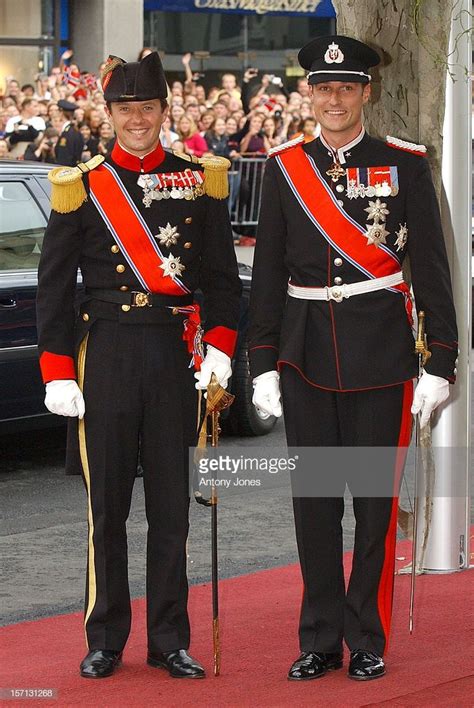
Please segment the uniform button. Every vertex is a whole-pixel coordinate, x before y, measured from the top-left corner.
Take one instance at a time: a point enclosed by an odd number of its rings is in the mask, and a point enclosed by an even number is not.
[[[337,285],[341,285],[342,283],[342,278],[338,276],[334,278],[334,283]]]
[[[334,262],[334,265],[339,267],[340,266],[343,264],[343,260],[341,258],[337,257],[336,257],[333,262]]]
[[[186,217],[185,219],[185,223],[187,224],[191,224],[192,222],[192,217]]]
[[[119,273],[123,273],[125,270],[125,266],[122,264],[120,264],[116,266],[116,271]]]
[[[342,200],[338,200],[339,207],[340,206],[344,206],[344,202]]]
[[[179,313],[179,309],[177,307],[173,307],[171,313],[172,311],[172,315],[178,315]]]
[[[111,246],[111,252],[115,254],[119,252],[119,247],[115,244]]]
[[[457,368],[456,369],[455,367],[453,372],[455,376],[457,373]]]
[[[84,313],[82,314],[82,318],[85,322],[89,321],[90,318],[88,313]]]
[[[344,186],[341,184],[337,184],[336,189],[337,192],[342,193],[344,190]]]
[[[192,243],[191,242],[188,242],[184,243],[184,248],[186,249],[190,249],[192,245]]]
[[[131,307],[130,305],[125,304],[121,306],[122,311],[126,312],[130,311]]]
[[[123,291],[127,291],[129,290],[128,286],[124,285],[122,285],[121,287],[120,285],[120,290]]]

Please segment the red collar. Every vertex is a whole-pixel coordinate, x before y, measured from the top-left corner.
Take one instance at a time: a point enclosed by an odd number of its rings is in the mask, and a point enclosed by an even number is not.
[[[112,160],[118,165],[126,169],[137,172],[152,172],[165,158],[165,152],[160,142],[153,151],[142,157],[134,155],[127,151],[119,145],[117,140],[111,153]]]

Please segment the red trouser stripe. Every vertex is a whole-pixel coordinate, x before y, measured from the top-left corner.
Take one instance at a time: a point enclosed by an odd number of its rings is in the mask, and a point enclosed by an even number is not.
[[[413,397],[413,380],[404,383],[404,388],[401,421],[398,443],[398,449],[395,468],[393,500],[389,525],[385,539],[385,555],[379,584],[377,600],[379,615],[385,637],[385,652],[387,651],[390,631],[393,595],[396,539],[398,508],[398,491],[404,467],[408,447],[410,442],[412,422],[411,409]]]

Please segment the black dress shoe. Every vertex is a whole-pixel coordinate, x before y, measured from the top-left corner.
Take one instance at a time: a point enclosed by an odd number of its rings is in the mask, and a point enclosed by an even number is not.
[[[159,653],[148,653],[147,662],[150,666],[161,668],[165,668],[173,678],[205,678],[205,672],[202,666],[188,654],[185,649],[175,650],[175,651]]]
[[[342,668],[343,662],[343,656],[342,652],[333,653],[311,652],[302,652],[299,658],[294,662],[289,671],[288,676],[288,680],[310,680],[324,676],[328,671]]]
[[[92,650],[87,655],[82,662],[80,666],[80,673],[82,677],[89,678],[104,678],[110,676],[121,663],[122,655],[122,651],[108,650]]]
[[[370,680],[382,677],[385,673],[385,665],[383,659],[375,653],[363,650],[351,651],[351,657],[348,672],[349,678],[362,681]]]

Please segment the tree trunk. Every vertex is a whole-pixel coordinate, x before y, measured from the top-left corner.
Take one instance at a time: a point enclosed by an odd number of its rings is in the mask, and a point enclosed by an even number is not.
[[[440,194],[441,176],[442,130],[444,114],[446,69],[452,11],[454,0],[332,0],[337,14],[337,33],[354,37],[372,46],[382,57],[381,65],[373,72],[372,99],[365,112],[365,123],[369,133],[383,139],[388,134],[427,146],[436,189]]]

